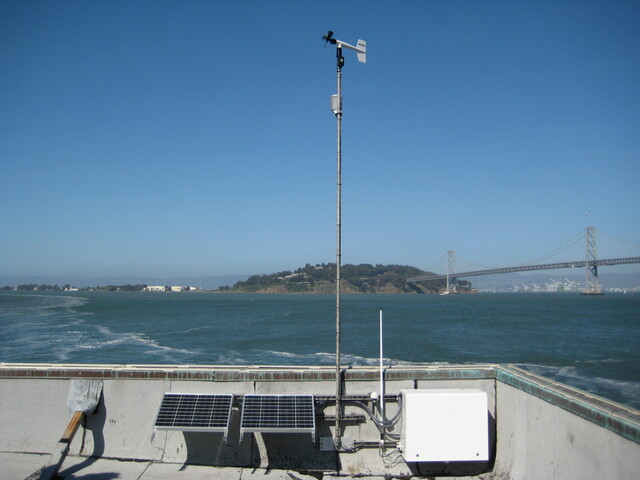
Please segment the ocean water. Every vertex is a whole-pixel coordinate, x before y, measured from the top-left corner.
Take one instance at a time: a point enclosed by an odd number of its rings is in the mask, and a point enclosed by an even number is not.
[[[1,292],[0,297],[0,362],[243,365],[335,365],[335,298],[330,295],[291,295],[103,292],[45,293]],[[384,355],[386,364],[446,364],[509,363],[636,408],[640,408],[640,294],[609,294],[602,296],[583,296],[576,294],[528,294],[424,295],[343,295],[341,308],[342,360],[343,365],[377,365],[379,350],[379,309],[384,311]]]

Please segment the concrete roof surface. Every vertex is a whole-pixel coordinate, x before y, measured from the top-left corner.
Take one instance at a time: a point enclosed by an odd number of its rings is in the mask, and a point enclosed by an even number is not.
[[[171,480],[175,479],[194,480],[319,480],[330,480],[334,479],[347,480],[354,478],[361,480],[384,480],[383,476],[354,477],[325,474],[310,475],[288,470],[273,470],[256,468],[218,467],[172,464],[143,461],[138,462],[86,457],[68,456],[65,460],[57,478],[68,480],[113,480],[117,479],[130,480]],[[38,480],[42,468],[49,461],[50,455],[6,452],[0,452],[0,471],[2,480]],[[458,477],[459,480],[483,477]]]

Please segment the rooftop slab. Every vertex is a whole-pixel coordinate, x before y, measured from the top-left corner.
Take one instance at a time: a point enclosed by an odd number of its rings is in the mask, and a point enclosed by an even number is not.
[[[220,467],[158,463],[145,461],[141,462],[91,458],[79,456],[68,456],[57,478],[64,480],[99,480],[122,479],[153,480],[295,480],[385,480],[385,476],[337,476],[331,473],[317,473],[311,474],[290,470],[254,468]],[[42,466],[48,459],[48,455],[15,453],[0,453],[0,464],[3,480],[38,480]],[[488,480],[492,477],[482,475],[471,477],[455,477],[459,480]],[[445,477],[428,477],[436,480]]]

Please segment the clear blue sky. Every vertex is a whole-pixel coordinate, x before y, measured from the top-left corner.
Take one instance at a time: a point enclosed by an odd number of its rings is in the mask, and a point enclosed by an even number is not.
[[[4,1],[0,5],[0,275],[209,275],[267,273],[335,260],[336,121],[329,109],[329,96],[336,92],[335,47],[322,45],[321,37],[329,28],[344,42],[368,41],[368,64],[357,63],[354,52],[345,52],[343,144],[343,263],[397,263],[429,268],[450,249],[482,266],[516,265],[543,256],[591,225],[598,228],[600,257],[640,255],[640,3],[636,1],[409,1],[401,2],[237,1]],[[580,242],[553,260],[583,259],[585,245]]]

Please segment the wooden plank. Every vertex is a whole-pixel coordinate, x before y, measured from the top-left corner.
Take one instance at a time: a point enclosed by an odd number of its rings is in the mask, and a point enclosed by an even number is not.
[[[76,432],[79,427],[84,415],[84,413],[80,411],[75,411],[63,435],[60,440],[60,442],[71,443],[72,440]]]

